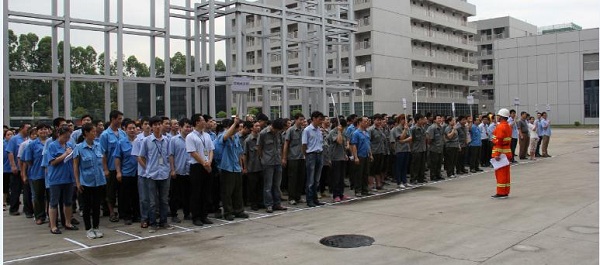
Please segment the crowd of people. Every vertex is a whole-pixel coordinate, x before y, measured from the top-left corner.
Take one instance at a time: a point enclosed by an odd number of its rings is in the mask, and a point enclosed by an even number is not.
[[[494,130],[498,124],[494,114],[452,117],[439,114],[392,115],[376,114],[371,117],[353,115],[329,118],[317,110],[307,117],[298,112],[292,119],[276,119],[271,121],[263,114],[222,120],[219,124],[210,116],[198,114],[178,120],[157,116],[135,120],[124,118],[122,112],[113,109],[106,124],[87,115],[81,117],[81,126],[76,130],[72,121],[60,117],[53,120],[52,125],[23,123],[14,131],[4,126],[4,210],[13,216],[20,215],[19,206],[27,218],[33,218],[38,226],[49,220],[50,233],[61,234],[60,226],[66,230],[78,230],[79,221],[72,215],[79,212],[83,219],[87,237],[91,239],[104,237],[99,227],[101,213],[111,222],[138,223],[152,233],[159,229],[173,229],[172,224],[188,220],[198,226],[212,223],[208,214],[228,221],[249,217],[244,207],[257,211],[262,208],[268,213],[287,210],[282,193],[287,195],[287,205],[305,203],[309,207],[323,205],[322,198],[330,197],[334,203],[349,199],[348,190],[353,190],[355,197],[369,196],[388,185],[401,189],[424,183],[481,171],[483,167],[489,167],[493,151]],[[545,112],[532,116],[522,111],[520,119],[512,109],[506,121],[512,132],[509,151],[514,154],[518,142],[520,159],[533,159],[550,156],[547,150],[551,134],[550,123]]]

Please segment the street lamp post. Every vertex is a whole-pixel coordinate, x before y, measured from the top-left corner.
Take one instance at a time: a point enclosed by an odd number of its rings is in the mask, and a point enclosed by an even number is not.
[[[421,87],[417,89],[416,88],[414,92],[415,94],[415,114],[419,113],[418,112],[418,92],[426,88],[427,87]]]
[[[361,92],[361,100],[362,104],[361,102],[362,112],[362,116],[365,116],[365,105],[364,107],[365,102],[364,97],[365,97],[365,93],[364,89],[360,88],[358,88]]]
[[[32,123],[34,122],[35,116],[35,104],[39,102],[37,99],[36,101],[32,102],[31,106],[32,110]]]

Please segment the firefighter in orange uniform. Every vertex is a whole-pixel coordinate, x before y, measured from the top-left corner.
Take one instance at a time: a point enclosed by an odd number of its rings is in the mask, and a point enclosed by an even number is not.
[[[492,158],[495,158],[498,162],[501,154],[505,154],[510,162],[513,155],[511,151],[511,143],[512,131],[510,126],[507,121],[510,114],[508,109],[503,108],[499,110],[497,114],[498,120],[498,124],[493,133],[492,141],[494,145],[492,152]],[[506,166],[495,170],[495,172],[497,183],[497,189],[496,194],[491,197],[494,198],[507,198],[510,191],[510,164]]]

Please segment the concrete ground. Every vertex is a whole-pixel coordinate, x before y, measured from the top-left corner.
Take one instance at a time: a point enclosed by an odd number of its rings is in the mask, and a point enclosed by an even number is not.
[[[227,222],[215,219],[215,225],[196,228],[188,221],[181,222],[175,230],[160,230],[154,235],[136,225],[126,226],[121,223],[111,223],[105,218],[101,218],[101,227],[105,234],[105,238],[92,240],[85,238],[85,231],[63,231],[63,235],[51,235],[46,225],[37,226],[23,216],[9,216],[4,211],[4,256],[4,263],[43,264],[200,264],[208,262],[220,264],[599,264],[598,178],[599,172],[598,130],[582,129],[554,129],[549,150],[552,158],[539,159],[534,162],[523,161],[511,168],[512,186],[510,199],[500,200],[489,199],[495,192],[494,172],[489,169],[482,173],[466,175],[456,179],[432,183],[406,190],[390,189],[371,197],[309,209],[299,205],[284,213],[267,214],[262,210],[241,221]],[[376,241],[370,246],[348,249],[325,247],[318,242],[321,238],[338,234],[360,234],[372,237]]]

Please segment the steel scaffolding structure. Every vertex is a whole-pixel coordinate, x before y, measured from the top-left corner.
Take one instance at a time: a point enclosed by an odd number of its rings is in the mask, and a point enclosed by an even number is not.
[[[282,0],[280,5],[268,5],[265,0],[260,2],[203,0],[192,4],[192,0],[185,0],[185,6],[172,5],[170,0],[164,0],[164,27],[156,27],[156,0],[150,0],[150,25],[136,25],[123,23],[123,0],[104,0],[104,21],[71,17],[71,0],[63,0],[63,14],[59,17],[58,0],[51,0],[51,15],[9,10],[8,0],[4,2],[3,24],[4,28],[4,120],[10,121],[10,79],[46,80],[52,83],[52,116],[59,117],[59,81],[64,81],[64,117],[72,119],[71,82],[99,82],[104,84],[104,118],[107,119],[111,108],[110,88],[116,84],[118,110],[125,108],[124,83],[150,84],[150,112],[153,116],[157,111],[156,97],[157,85],[164,85],[164,114],[171,117],[171,87],[185,87],[186,113],[188,117],[194,112],[201,112],[216,116],[215,90],[217,85],[227,85],[227,111],[229,115],[233,98],[231,87],[234,77],[241,76],[250,77],[250,86],[262,86],[265,91],[281,90],[284,108],[284,116],[288,116],[287,92],[289,88],[301,88],[305,93],[303,97],[303,111],[307,114],[310,102],[315,109],[327,113],[329,95],[343,96],[341,92],[355,89],[353,76],[354,60],[350,60],[350,72],[342,73],[340,61],[342,56],[342,50],[347,51],[347,57],[354,58],[354,30],[356,23],[353,18],[352,1],[299,0],[296,8],[288,8]],[[9,23],[50,27],[52,34],[52,71],[48,73],[10,71],[9,66],[8,35]],[[71,44],[71,30],[78,30],[102,32],[104,36],[104,65],[110,65],[111,38],[116,38],[116,76],[107,71],[102,75],[71,74],[70,49],[63,49],[63,69],[59,72],[58,39],[59,28],[63,29],[63,41],[66,48]],[[125,76],[123,72],[123,39],[125,35],[147,36],[150,40],[150,77]],[[262,49],[271,53],[281,53],[281,74],[270,73],[270,62],[265,55],[262,62],[263,73],[245,71],[243,55],[246,49],[244,38],[253,34],[262,40]],[[185,40],[185,74],[171,74],[171,39]],[[215,46],[220,41],[226,42],[228,72],[216,72]],[[260,17],[262,22],[262,34],[247,32],[242,22],[249,15]],[[156,76],[156,40],[164,40],[163,54],[165,67],[164,76]],[[303,61],[293,75],[288,68],[287,51],[296,48]],[[184,19],[185,23],[185,35],[171,34],[170,18]],[[226,35],[220,35],[215,32],[216,19],[224,16],[226,20]],[[236,100],[239,114],[244,112],[248,94],[236,94]],[[300,30],[297,37],[289,38],[286,25],[297,22]],[[281,32],[277,34],[267,33],[271,26],[271,21],[280,22]],[[111,3],[116,3],[117,22],[111,22]],[[337,68],[327,69],[327,59],[336,59]],[[279,40],[279,49],[273,49],[272,40]],[[263,104],[263,112],[270,103],[267,99]],[[192,44],[195,50],[195,60],[192,60]],[[297,48],[290,47],[289,43],[297,43]],[[347,17],[340,17],[345,13]]]

